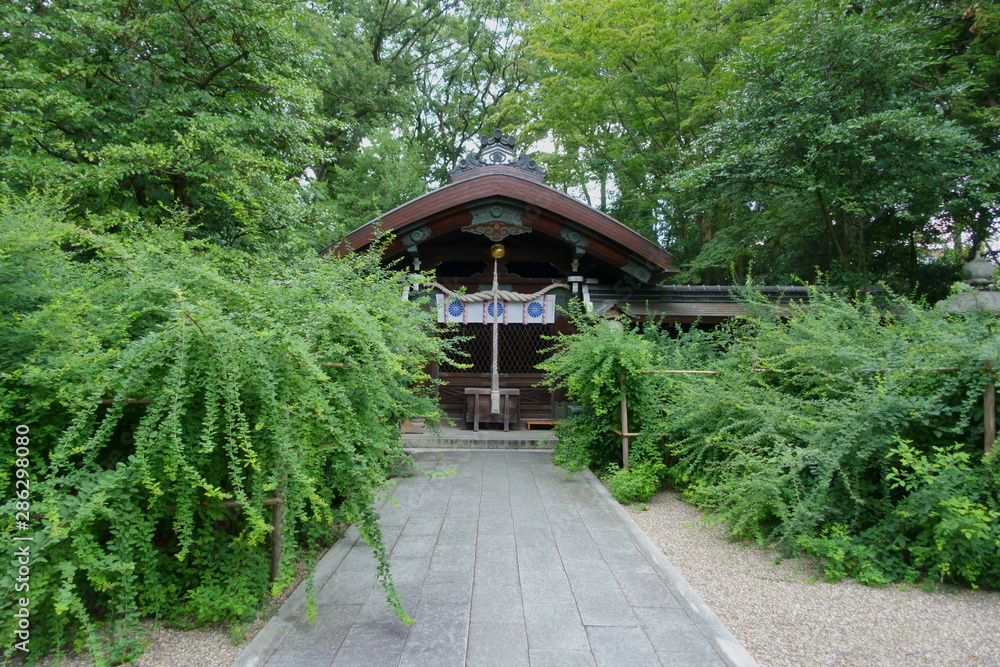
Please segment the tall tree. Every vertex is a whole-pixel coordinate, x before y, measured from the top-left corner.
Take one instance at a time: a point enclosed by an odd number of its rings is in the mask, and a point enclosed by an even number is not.
[[[463,151],[463,144],[493,124],[503,98],[527,85],[516,26],[526,0],[363,0],[359,2],[334,1],[322,4],[302,25],[302,32],[319,45],[318,66],[312,75],[322,93],[320,111],[324,119],[324,138],[328,156],[314,169],[319,182],[328,184],[324,192],[337,212],[348,212],[352,224],[359,224],[446,180],[446,171]],[[422,186],[412,176],[419,172],[424,179]]]
[[[578,188],[586,198],[589,184],[595,184],[599,199],[590,203],[612,213],[652,239],[663,242],[682,255],[689,227],[696,225],[667,187],[670,174],[677,168],[680,152],[698,136],[700,126],[711,116],[712,73],[716,63],[737,43],[741,35],[773,2],[760,0],[648,2],[641,0],[616,0],[598,5],[580,0],[549,2],[525,34],[528,48],[537,60],[539,83],[524,104],[532,108],[536,133],[552,132],[557,151],[546,158],[550,169],[549,181],[560,186]]]
[[[435,41],[443,17],[458,5],[458,0],[417,2],[413,0],[330,0],[316,4],[315,11],[300,24],[300,29],[317,47],[317,55],[311,75],[321,94],[319,111],[324,120],[323,139],[332,152],[316,168],[317,178],[323,183],[331,166],[346,164],[374,130],[398,126],[406,119],[412,123],[417,71],[422,65],[421,56],[426,44]]]
[[[0,106],[0,178],[18,193],[34,188],[58,188],[66,193],[76,215],[141,215],[155,220],[165,207],[186,209],[202,233],[230,241],[261,231],[285,226],[287,209],[298,201],[298,181],[307,166],[319,160],[316,117],[311,113],[314,91],[300,73],[310,62],[311,49],[294,31],[301,7],[292,0],[202,0],[184,3],[161,0],[69,0],[55,3],[5,3],[0,13],[4,31],[0,37]]]
[[[511,120],[502,110],[504,100],[523,91],[530,84],[531,71],[526,65],[519,31],[529,0],[466,0],[442,24],[437,43],[427,50],[425,63],[417,72],[417,111],[414,136],[424,149],[426,159],[436,168],[432,175],[440,182],[444,179],[445,171],[463,152],[463,145],[469,140]]]
[[[735,202],[732,212],[715,220],[732,262],[772,257],[788,238],[811,239],[812,249],[799,256],[836,272],[836,280],[869,283],[876,277],[897,278],[905,286],[916,268],[915,247],[964,178],[980,178],[975,166],[981,147],[959,124],[943,116],[940,105],[949,95],[929,74],[938,62],[919,23],[919,15],[870,3],[812,0],[790,3],[762,24],[749,43],[739,50],[727,65],[728,91],[722,101],[722,116],[688,152],[693,164],[677,183],[698,186],[713,200],[720,189],[730,191]],[[812,267],[794,260],[777,271],[809,275]]]
[[[995,0],[974,3],[958,2],[943,6],[931,2],[928,34],[939,55],[940,63],[932,72],[940,85],[952,94],[941,102],[944,115],[959,123],[976,138],[982,147],[975,164],[946,203],[946,230],[951,233],[955,248],[969,260],[981,244],[992,244],[993,259],[1000,259],[1000,249],[993,240],[1000,228],[1000,7]]]
[[[557,149],[548,159],[551,183],[600,195],[591,201],[677,254],[683,281],[743,280],[750,273],[769,282],[814,277],[816,266],[852,283],[886,279],[907,290],[919,283],[939,292],[956,274],[960,254],[995,234],[998,221],[997,169],[998,27],[996,2],[785,0],[664,0],[657,2],[615,0],[598,6],[577,0],[551,0],[530,23],[525,38],[537,65],[539,84],[520,100],[533,114],[535,134],[551,130]],[[942,252],[942,240],[949,238],[959,252]]]

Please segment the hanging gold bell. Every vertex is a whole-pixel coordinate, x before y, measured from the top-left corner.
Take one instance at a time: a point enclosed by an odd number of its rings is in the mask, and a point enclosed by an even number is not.
[[[496,243],[490,247],[490,255],[495,259],[499,259],[504,257],[505,253],[505,249],[504,245],[500,243]]]

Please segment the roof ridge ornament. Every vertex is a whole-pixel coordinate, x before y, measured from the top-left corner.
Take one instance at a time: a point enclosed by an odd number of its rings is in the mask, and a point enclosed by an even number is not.
[[[546,173],[540,166],[525,153],[516,156],[514,149],[516,145],[516,137],[512,134],[505,137],[501,129],[495,129],[492,135],[481,135],[480,140],[480,148],[478,152],[470,152],[464,157],[458,159],[455,167],[448,172],[453,181],[460,180],[468,172],[486,167],[499,166],[508,166],[527,171],[536,180],[540,182],[545,177]]]
[[[480,135],[481,154],[488,149],[496,145],[507,148],[509,153],[513,156],[513,150],[516,144],[516,139],[513,134],[505,137],[500,129],[495,129],[492,136],[484,135]]]

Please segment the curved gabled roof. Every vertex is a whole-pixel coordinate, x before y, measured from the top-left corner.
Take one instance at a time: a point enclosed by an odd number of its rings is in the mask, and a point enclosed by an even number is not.
[[[364,248],[382,234],[392,232],[396,237],[386,250],[387,256],[399,256],[414,239],[421,243],[468,225],[471,219],[470,208],[490,201],[508,201],[524,209],[521,218],[525,226],[615,266],[646,283],[667,270],[673,259],[671,254],[611,217],[557,190],[542,184],[521,169],[508,165],[493,165],[478,168],[453,183],[411,200],[351,232],[343,239],[324,249],[321,254],[341,255]]]

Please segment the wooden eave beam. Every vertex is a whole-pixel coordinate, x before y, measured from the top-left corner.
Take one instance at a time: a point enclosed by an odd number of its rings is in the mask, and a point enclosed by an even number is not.
[[[672,255],[614,219],[556,190],[516,175],[490,172],[465,179],[412,200],[348,234],[343,240],[324,249],[321,254],[342,255],[362,248],[376,239],[376,231],[396,232],[422,220],[437,228],[425,242],[444,232],[440,219],[451,217],[443,226],[450,230],[463,226],[466,222],[459,224],[457,212],[476,202],[490,198],[500,197],[515,201],[526,208],[525,218],[536,230],[556,238],[565,225],[555,221],[567,220],[586,232],[591,241],[585,251],[619,268],[627,264],[629,258],[637,258],[652,269],[654,274],[666,271],[673,259]],[[390,253],[399,251],[390,245]]]

